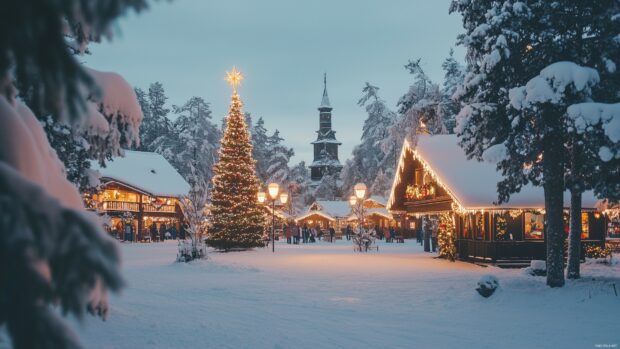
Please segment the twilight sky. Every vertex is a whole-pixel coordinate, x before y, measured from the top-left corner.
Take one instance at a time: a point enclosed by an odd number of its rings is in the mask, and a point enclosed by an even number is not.
[[[160,1],[151,4],[151,9],[137,16],[133,14],[119,21],[113,41],[89,47],[93,54],[82,59],[92,68],[120,73],[133,85],[146,89],[151,82],[161,81],[169,98],[169,105],[181,104],[192,96],[200,96],[210,103],[217,124],[227,112],[231,91],[224,80],[225,72],[235,65],[246,77],[239,91],[245,103],[245,111],[251,112],[255,120],[262,115],[269,130],[278,128],[289,146],[294,148],[296,154],[291,165],[301,160],[312,162],[311,142],[315,139],[319,121],[317,108],[322,96],[323,72],[327,72],[328,91],[333,109],[333,125],[337,138],[344,143],[340,149],[340,161],[350,157],[353,147],[358,143],[366,113],[357,103],[366,80],[379,87],[382,96],[394,110],[399,97],[407,91],[413,79],[403,67],[409,59],[422,58],[427,73],[438,83],[444,78],[440,64],[454,45],[456,35],[462,31],[459,15],[448,15],[449,0],[394,0],[378,1],[356,0],[309,0],[303,1],[281,0],[177,0],[172,2]],[[455,48],[457,58],[462,60],[464,49]]]

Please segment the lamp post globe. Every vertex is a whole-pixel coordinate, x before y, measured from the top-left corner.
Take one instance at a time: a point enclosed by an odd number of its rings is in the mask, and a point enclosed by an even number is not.
[[[257,199],[260,204],[261,202],[261,204],[265,202],[266,197],[265,192],[259,191],[257,194]]]
[[[272,200],[274,200],[277,198],[279,191],[279,185],[276,183],[270,183],[268,186],[268,193]]]
[[[353,195],[351,196],[350,196],[349,200],[349,204],[354,207],[357,203],[357,197]]]
[[[280,201],[282,204],[286,204],[288,200],[288,193],[284,192],[283,191],[280,195]]]
[[[354,187],[355,194],[358,199],[362,199],[365,197],[367,189],[366,185],[363,183],[357,183]]]

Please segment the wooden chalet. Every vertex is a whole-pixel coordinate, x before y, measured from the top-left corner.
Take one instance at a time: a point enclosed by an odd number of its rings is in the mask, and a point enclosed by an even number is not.
[[[179,232],[183,217],[178,201],[181,196],[189,192],[190,186],[163,156],[156,153],[125,150],[125,157],[119,157],[109,162],[104,168],[95,163],[91,166],[101,174],[102,190],[93,196],[90,201],[101,211],[111,217],[111,232],[123,239],[134,241],[142,241],[149,237],[149,228],[154,224],[159,232],[163,223],[167,227],[173,226]],[[127,237],[126,230],[127,226],[131,226],[132,236]]]
[[[354,214],[348,201],[330,201],[318,200],[308,207],[306,213],[301,215],[296,218],[296,222],[301,225],[306,224],[310,227],[314,227],[318,224],[322,228],[333,227],[339,236],[345,227],[349,225],[356,227],[358,223],[358,217]],[[383,198],[376,196],[372,196],[364,201],[364,224],[366,228],[371,228],[376,226],[385,227],[394,226],[396,223],[386,208],[386,204]]]
[[[542,187],[526,186],[518,193],[512,195],[508,203],[493,205],[497,198],[497,184],[502,176],[497,172],[495,163],[468,160],[460,147],[456,135],[420,135],[415,149],[406,141],[403,147],[387,208],[391,212],[406,237],[414,237],[421,232],[421,217],[426,216],[435,216],[441,213],[453,214],[456,228],[458,257],[462,260],[487,262],[501,264],[524,264],[533,259],[545,259],[546,249],[544,227],[544,197]],[[582,199],[582,222],[583,228],[582,243],[600,245],[605,241],[606,216],[596,209],[597,201],[591,192],[585,192]],[[568,236],[568,207],[565,212],[566,232]],[[564,201],[567,207],[571,200],[566,192]]]

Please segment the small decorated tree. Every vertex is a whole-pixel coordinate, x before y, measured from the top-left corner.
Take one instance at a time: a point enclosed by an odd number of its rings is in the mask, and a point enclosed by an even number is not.
[[[442,213],[439,217],[438,241],[439,249],[439,257],[447,259],[454,262],[456,258],[456,232],[453,217],[451,213]]]
[[[212,205],[212,219],[207,244],[219,250],[229,250],[235,248],[249,248],[262,246],[261,237],[264,220],[264,214],[257,201],[257,195],[259,188],[259,182],[256,175],[256,162],[252,156],[252,146],[250,136],[242,110],[242,102],[236,91],[236,87],[243,77],[235,68],[227,75],[227,79],[233,87],[232,101],[226,121],[226,129],[223,136],[219,153],[219,160],[214,169]]]

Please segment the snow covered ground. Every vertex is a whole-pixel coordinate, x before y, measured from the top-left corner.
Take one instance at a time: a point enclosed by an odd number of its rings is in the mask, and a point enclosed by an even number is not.
[[[597,344],[618,346],[620,342],[620,298],[614,295],[612,283],[620,290],[620,265],[609,266],[592,264],[583,265],[583,280],[569,281],[563,289],[547,289],[544,277],[527,276],[522,270],[504,270],[435,259],[409,239],[405,244],[380,244],[380,251],[366,254],[354,253],[348,241],[295,246],[277,243],[275,255],[268,249],[228,253],[211,253],[209,260],[187,264],[174,263],[177,245],[173,242],[150,244],[123,244],[124,274],[129,284],[121,295],[112,297],[112,313],[107,323],[93,317],[76,326],[84,343],[90,348],[474,348],[595,348]],[[482,298],[475,290],[478,279],[485,274],[493,274],[499,279],[500,289],[489,299]]]

